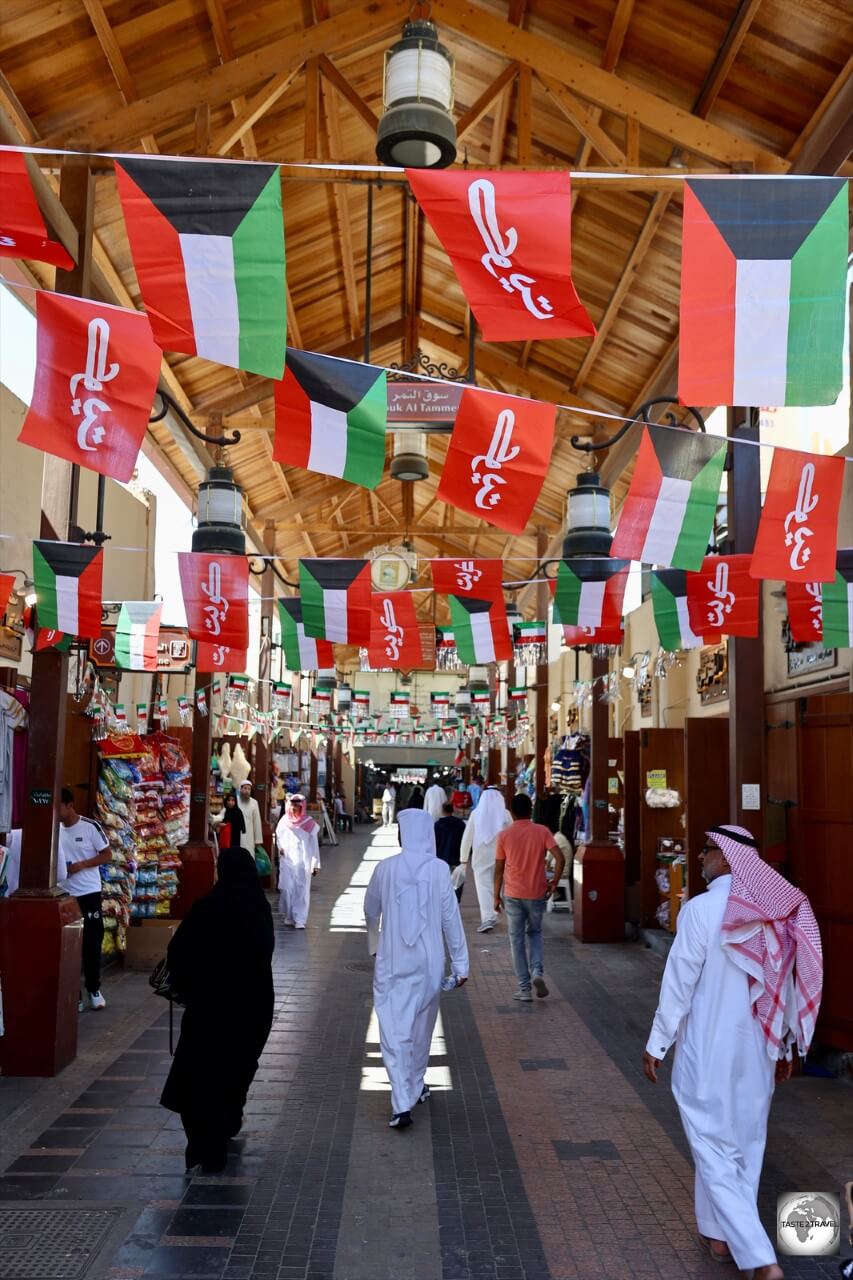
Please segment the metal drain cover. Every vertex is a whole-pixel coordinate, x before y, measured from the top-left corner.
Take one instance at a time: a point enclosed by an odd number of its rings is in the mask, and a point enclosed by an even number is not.
[[[368,961],[350,962],[345,965],[347,970],[355,972],[373,973],[375,966],[372,961]]]
[[[113,1228],[124,1212],[123,1207],[60,1209],[46,1205],[42,1207],[14,1208],[0,1207],[0,1280],[78,1280],[83,1277]]]

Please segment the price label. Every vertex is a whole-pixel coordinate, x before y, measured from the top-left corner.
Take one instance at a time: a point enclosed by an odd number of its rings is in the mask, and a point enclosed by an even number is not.
[[[646,776],[646,789],[667,789],[667,775],[665,770],[659,769],[657,770],[648,770]]]

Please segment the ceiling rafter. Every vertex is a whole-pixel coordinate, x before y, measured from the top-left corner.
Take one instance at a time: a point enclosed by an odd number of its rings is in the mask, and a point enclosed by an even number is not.
[[[601,127],[592,114],[568,88],[552,77],[538,71],[538,77],[549,96],[574,126],[588,142],[597,149],[608,163],[617,167],[624,167],[626,163],[626,155]]]
[[[360,308],[351,228],[350,195],[351,187],[347,184],[334,183],[329,189],[328,193],[333,212],[333,221],[337,229],[337,242],[340,252],[349,330],[349,336],[354,339],[361,331]],[[322,79],[321,96],[325,120],[325,134],[321,142],[322,157],[333,161],[343,153],[338,113],[338,103],[335,94],[330,90],[328,80]]]
[[[231,37],[224,10],[223,0],[205,0],[205,4],[219,58],[222,63],[232,60],[236,57],[236,50]],[[249,159],[258,159],[258,151],[252,128],[247,128],[241,136],[240,141],[244,156]],[[245,95],[237,95],[231,102],[232,110],[236,119],[246,107]]]
[[[376,134],[379,124],[379,119],[365,101],[326,54],[320,54],[317,60],[320,71],[331,86],[337,91],[338,95],[352,107],[357,117],[363,121],[370,133],[372,142],[375,143]]]
[[[99,44],[126,104],[130,104],[137,100],[139,96],[135,83],[126,63],[125,59],[100,0],[82,0]],[[141,139],[144,150],[151,154],[159,153],[159,148],[152,132],[141,133]]]
[[[513,82],[519,73],[520,68],[517,62],[512,61],[507,64],[493,81],[486,87],[472,106],[457,119],[457,142],[461,141],[491,110],[495,102]]]
[[[601,63],[602,69],[608,72],[614,71],[619,59],[633,14],[635,0],[618,0],[617,8],[611,25]],[[580,145],[575,162],[575,168],[584,168],[589,157],[592,145],[588,137],[582,135]],[[593,107],[589,112],[596,125],[601,119],[601,108]]]

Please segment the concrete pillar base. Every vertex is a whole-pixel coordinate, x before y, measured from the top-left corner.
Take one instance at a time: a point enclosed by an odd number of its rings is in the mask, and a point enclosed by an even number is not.
[[[623,942],[625,935],[624,910],[625,882],[625,868],[623,854],[619,848],[608,843],[591,842],[578,848],[574,862],[574,935],[580,941],[586,943]]]
[[[3,1076],[54,1077],[77,1056],[78,1004],[81,988],[82,918],[75,899],[57,890],[31,891],[19,891],[0,903],[0,956],[5,1034],[0,1040],[0,1066]]]

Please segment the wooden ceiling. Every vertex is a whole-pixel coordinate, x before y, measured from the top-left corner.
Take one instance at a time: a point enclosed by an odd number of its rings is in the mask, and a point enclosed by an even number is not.
[[[513,579],[532,571],[538,527],[556,544],[564,514],[565,495],[583,461],[568,437],[609,427],[570,408],[629,415],[649,395],[672,391],[677,334],[682,173],[684,169],[757,172],[844,171],[850,140],[853,28],[848,0],[701,0],[433,0],[432,16],[456,60],[456,108],[460,158],[473,166],[560,167],[635,176],[575,179],[572,242],[574,282],[599,330],[596,339],[476,346],[477,383],[562,403],[553,461],[535,517],[524,536],[510,537],[449,508],[434,498],[447,438],[429,436],[430,479],[410,487],[386,477],[375,492],[273,463],[271,383],[171,352],[163,361],[163,384],[200,426],[219,421],[244,433],[227,456],[247,494],[256,543],[272,543],[290,577],[300,555],[358,555],[410,532],[421,554],[502,555]],[[216,155],[288,162],[375,163],[375,125],[381,110],[383,55],[409,14],[409,0],[4,0],[0,14],[0,134],[50,148]],[[360,358],[364,349],[367,212],[367,181],[297,168],[283,170],[290,345]],[[467,368],[467,310],[449,261],[395,173],[373,188],[371,360],[384,364],[408,359],[419,348],[434,360]],[[141,305],[109,161],[97,164],[93,286],[111,301]],[[149,441],[165,470],[195,490],[208,450],[158,423]],[[610,459],[610,483],[620,496],[632,448]],[[58,159],[41,156],[52,190],[58,190]],[[30,278],[51,286],[51,269],[25,263]],[[46,196],[54,229],[62,216]]]

